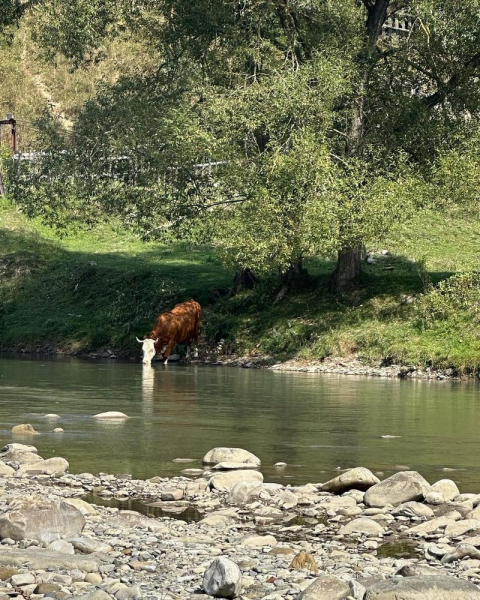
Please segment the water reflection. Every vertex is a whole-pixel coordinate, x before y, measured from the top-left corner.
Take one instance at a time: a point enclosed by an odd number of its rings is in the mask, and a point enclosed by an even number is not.
[[[142,372],[142,390],[143,410],[144,414],[152,414],[153,406],[154,393],[155,379],[155,371],[153,367],[149,365],[143,365]]]
[[[480,399],[476,383],[400,381],[213,367],[155,364],[151,367],[113,361],[50,360],[0,359],[0,444],[12,442],[11,427],[19,423],[19,415],[41,433],[32,440],[43,457],[64,456],[70,463],[72,472],[97,472],[130,473],[136,477],[167,476],[178,475],[183,467],[171,461],[176,458],[185,457],[199,459],[214,446],[245,447],[260,457],[265,480],[287,483],[323,482],[337,474],[336,468],[362,466],[391,475],[402,464],[419,471],[432,482],[445,477],[444,469],[452,469],[450,475],[465,492],[480,492],[480,466],[477,459],[478,433],[480,426]],[[122,411],[131,417],[121,425],[95,422],[91,415],[109,410]],[[58,413],[61,418],[58,425],[66,430],[62,437],[51,433],[52,426],[42,417],[47,413]],[[284,469],[276,469],[273,465],[280,461],[288,463]]]

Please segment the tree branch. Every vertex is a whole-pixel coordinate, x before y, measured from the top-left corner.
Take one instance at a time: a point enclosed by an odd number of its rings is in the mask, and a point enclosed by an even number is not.
[[[429,108],[433,108],[445,101],[448,95],[454,91],[463,82],[480,71],[480,52],[471,57],[457,72],[453,74],[447,82],[443,83],[436,92],[422,99],[423,104]]]
[[[409,0],[393,0],[390,4],[387,11],[387,17],[391,17],[392,15],[406,7],[409,3]]]

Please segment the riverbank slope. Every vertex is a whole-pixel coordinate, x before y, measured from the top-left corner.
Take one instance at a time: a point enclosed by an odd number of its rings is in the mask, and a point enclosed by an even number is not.
[[[361,365],[385,372],[394,364],[401,371],[411,372],[410,368],[453,375],[477,374],[480,363],[480,324],[475,314],[475,301],[465,308],[450,299],[464,292],[465,281],[458,282],[458,273],[477,269],[480,244],[480,230],[472,221],[430,213],[419,214],[415,222],[397,231],[379,247],[370,249],[363,276],[347,294],[335,297],[327,292],[327,281],[335,263],[327,260],[306,260],[308,275],[280,302],[274,303],[279,284],[273,279],[260,281],[254,290],[227,296],[234,274],[223,268],[211,249],[146,243],[112,224],[87,233],[73,232],[62,239],[36,221],[29,221],[5,200],[0,207],[0,350],[78,353],[94,352],[104,356],[135,356],[139,352],[134,338],[149,332],[158,313],[192,296],[203,305],[202,344],[203,358],[226,360],[232,354],[244,357],[243,363],[294,361],[293,367],[318,366],[335,358],[341,372],[342,362]],[[453,292],[438,291],[438,282],[455,281]]]

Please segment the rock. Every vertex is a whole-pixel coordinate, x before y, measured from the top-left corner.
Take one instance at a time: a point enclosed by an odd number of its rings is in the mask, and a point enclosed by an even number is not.
[[[21,424],[13,427],[11,431],[13,434],[30,435],[35,435],[39,433],[35,430],[31,424]]]
[[[305,569],[310,571],[314,573],[318,573],[318,568],[314,558],[310,553],[304,551],[300,551],[293,559],[290,568],[297,570],[301,570]]]
[[[51,542],[48,546],[48,548],[56,552],[60,552],[66,554],[75,554],[74,548],[72,544],[64,540],[58,539]]]
[[[343,600],[349,597],[350,593],[350,587],[348,583],[338,578],[331,575],[324,575],[319,577],[300,594],[299,600]]]
[[[369,536],[382,536],[384,532],[384,528],[375,521],[371,519],[367,518],[358,518],[354,519],[347,524],[340,528],[339,533],[341,535],[349,535],[353,533],[360,533]]]
[[[392,511],[392,515],[397,516],[416,517],[425,518],[430,519],[434,517],[434,513],[432,509],[425,505],[417,502],[412,501],[404,503],[398,506]]]
[[[217,471],[240,470],[250,468],[255,469],[259,467],[255,464],[244,463],[238,462],[228,462],[224,461],[226,462],[222,462],[215,464],[217,465],[212,466],[212,470]]]
[[[98,513],[93,506],[85,501],[79,498],[67,498],[62,501],[76,508],[84,515],[94,515]]]
[[[64,458],[58,457],[52,457],[52,458],[34,463],[24,464],[16,471],[15,476],[17,478],[25,476],[43,474],[51,475],[57,477],[61,476],[67,472],[70,464]]]
[[[219,557],[212,562],[204,574],[203,582],[203,586],[206,593],[211,596],[225,598],[235,598],[241,593],[242,579],[240,569],[234,562],[224,557]]]
[[[155,532],[163,533],[165,529],[164,525],[156,520],[142,515],[134,511],[122,510],[115,514],[114,521],[115,527],[134,528],[139,527],[148,529]]]
[[[90,554],[95,552],[106,553],[112,551],[112,547],[110,545],[94,539],[86,537],[76,537],[69,539],[74,548],[85,554]]]
[[[44,460],[35,452],[26,451],[14,449],[10,449],[0,454],[0,460],[8,462],[16,462],[21,465],[35,463]]]
[[[43,418],[50,419],[58,419],[61,417],[57,414],[53,413],[48,413],[50,414],[45,414]]]
[[[478,550],[472,545],[468,543],[459,543],[453,552],[445,553],[441,560],[442,564],[448,564],[455,561],[460,560],[467,557],[476,559],[480,559],[480,551]]]
[[[227,527],[234,524],[234,519],[230,516],[222,514],[211,513],[198,522],[203,525],[218,526],[222,526]]]
[[[209,451],[203,458],[202,463],[209,465],[215,465],[222,462],[245,463],[259,467],[261,463],[260,459],[249,451],[239,448],[218,447]]]
[[[53,429],[53,433],[60,433],[64,432],[64,429],[59,427],[60,428],[57,428]]]
[[[44,582],[39,584],[38,584],[36,588],[35,589],[35,593],[44,595],[48,594],[52,592],[56,592],[61,590],[61,586],[57,584],[53,583]]]
[[[459,490],[456,484],[452,480],[448,479],[443,479],[438,481],[431,486],[431,489],[442,494],[446,502],[451,501],[460,494]]]
[[[288,510],[293,508],[298,505],[298,500],[297,496],[288,490],[284,490],[274,496],[274,500],[277,505],[281,508]]]
[[[425,495],[430,489],[430,485],[420,474],[415,471],[403,471],[395,474],[368,489],[364,497],[364,501],[367,506],[374,507],[383,507],[389,504],[396,506],[405,502],[423,499]]]
[[[277,541],[275,537],[271,535],[259,536],[261,535],[253,535],[255,536],[250,536],[246,538],[242,541],[242,546],[253,547],[259,547],[268,546],[273,547],[277,545]]]
[[[97,573],[88,573],[85,577],[85,581],[92,584],[97,585],[98,585],[102,583],[102,576]]]
[[[450,523],[446,526],[444,534],[448,537],[458,537],[470,531],[475,530],[480,528],[480,521],[475,519],[465,519],[455,522]]]
[[[111,596],[102,590],[95,590],[86,594],[80,595],[68,596],[69,600],[111,600],[112,596]]]
[[[0,567],[0,581],[5,581],[9,579],[14,575],[18,573],[18,570],[12,567],[8,566],[4,566]]]
[[[361,467],[348,470],[335,478],[323,484],[322,491],[325,491],[340,494],[351,489],[356,489],[361,491],[365,491],[374,485],[379,483],[381,481],[368,469]]]
[[[183,489],[179,488],[164,488],[161,493],[161,500],[168,502],[173,501],[177,501],[182,499],[184,495]]]
[[[432,533],[436,531],[441,528],[443,528],[450,524],[456,522],[447,516],[441,516],[443,517],[438,517],[415,526],[411,527],[408,531],[409,534],[427,534]]]
[[[29,497],[24,497],[12,501],[0,518],[0,539],[9,538],[16,540],[29,539],[48,542],[61,538],[71,538],[79,535],[85,526],[84,516],[74,507],[62,501],[44,501]]]
[[[445,503],[445,499],[443,495],[440,491],[436,491],[432,489],[425,495],[425,502],[432,505],[440,505],[444,503]]]
[[[377,583],[367,589],[365,600],[472,600],[480,598],[480,590],[473,584],[465,580],[457,578],[440,575],[439,576],[397,577]]]
[[[283,468],[287,467],[287,463],[283,462],[278,462],[274,464],[274,467],[279,469],[283,469]]]
[[[99,562],[97,558],[88,556],[64,554],[45,549],[28,548],[26,549],[8,548],[2,547],[0,554],[0,565],[7,565],[10,567],[25,567],[31,570],[47,569],[54,565],[58,569],[63,569],[70,570],[77,569],[84,572],[98,572]]]
[[[4,464],[3,461],[0,461],[0,476],[3,477],[12,477],[16,471],[11,467]]]
[[[256,481],[239,481],[230,490],[230,492],[227,498],[227,503],[235,505],[243,505],[247,503],[252,499],[260,497],[263,490],[263,483]]]
[[[9,443],[2,448],[0,458],[4,459],[2,455],[7,454],[10,452],[27,452],[31,453],[38,454],[38,450],[35,446],[31,445],[16,443]]]
[[[115,411],[106,411],[108,412],[99,413],[93,416],[94,419],[103,420],[120,420],[127,419],[130,417],[129,416],[121,412]]]
[[[407,577],[422,576],[435,576],[442,575],[442,572],[436,568],[424,565],[411,564],[402,566],[396,573],[397,576]]]
[[[17,574],[12,576],[10,582],[11,580],[12,585],[20,587],[31,584],[35,583],[35,579],[34,575],[27,573],[20,573],[22,574]]]
[[[213,475],[210,480],[209,483],[211,487],[220,491],[231,491],[232,489],[237,483],[246,481],[251,482],[258,482],[263,483],[263,476],[260,472],[252,470],[240,470],[238,471],[230,471]]]

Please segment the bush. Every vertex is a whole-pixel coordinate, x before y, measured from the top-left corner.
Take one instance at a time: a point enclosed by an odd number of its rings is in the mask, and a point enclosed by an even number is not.
[[[440,321],[464,319],[466,318],[478,323],[480,316],[480,272],[473,271],[458,274],[440,282],[437,286],[432,286],[423,294],[419,297],[417,305],[417,313],[420,324],[423,329],[429,329]]]

